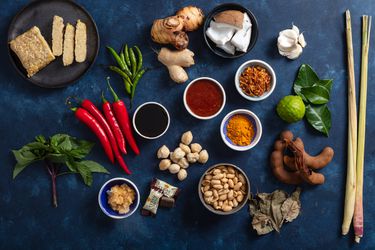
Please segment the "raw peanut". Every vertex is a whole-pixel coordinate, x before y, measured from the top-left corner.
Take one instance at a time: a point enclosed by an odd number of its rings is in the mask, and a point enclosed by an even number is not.
[[[239,182],[236,184],[235,185],[233,188],[236,192],[237,191],[241,188],[242,184],[242,182]]]
[[[221,185],[221,181],[219,180],[211,180],[211,184],[214,185]]]
[[[241,191],[245,191],[246,189],[246,185],[242,185],[240,189]]]
[[[238,175],[238,180],[243,183],[246,183],[245,177],[241,174]]]
[[[218,191],[215,189],[213,189],[213,194],[215,198],[219,197]]]
[[[229,201],[228,205],[232,207],[234,206],[232,205],[234,205],[232,201]]]
[[[209,180],[211,180],[213,176],[211,175],[206,175],[204,178],[204,179]]]
[[[223,174],[217,174],[213,176],[213,179],[219,180],[223,178],[224,177]]]
[[[222,169],[223,174],[224,173],[228,173],[228,170],[226,169]]]
[[[227,194],[224,194],[219,196],[219,200],[225,201],[226,199],[227,201]]]
[[[204,191],[204,192],[209,190],[210,188],[210,186],[208,184],[206,187],[205,185],[203,189]]]
[[[214,169],[213,174],[216,175],[221,173],[221,170],[219,169]]]
[[[230,167],[226,168],[228,169],[228,172],[234,174],[235,172],[234,168]]]
[[[228,212],[232,210],[232,207],[228,205],[226,205],[222,207],[222,209],[224,212]]]
[[[212,202],[212,198],[214,197],[210,196],[212,197],[205,197],[204,199],[207,204],[211,204]]]
[[[218,203],[221,208],[223,205],[223,201],[219,201],[219,203]]]
[[[239,191],[244,195],[246,195],[246,192],[242,190]]]
[[[241,194],[239,194],[236,199],[237,199],[237,200],[239,203],[242,202],[244,196]]]
[[[213,197],[212,201],[214,202],[219,200],[219,197]]]
[[[214,201],[213,205],[215,209],[216,209],[216,208],[218,205],[218,201]]]
[[[211,182],[208,180],[203,180],[202,182],[202,186],[209,186]]]
[[[233,196],[236,197],[238,196],[237,190],[236,192],[235,190]]]
[[[226,178],[226,173],[225,172],[221,173],[223,174],[223,178]]]
[[[228,193],[228,199],[231,200],[235,197],[233,197],[234,193],[233,190],[230,190]]]
[[[234,187],[234,183],[232,179],[229,179],[228,182],[229,187],[232,188]]]
[[[229,188],[229,184],[225,183],[223,186],[224,189],[228,189]]]
[[[238,203],[236,199],[234,199],[233,202],[233,207],[237,207],[238,205]]]
[[[220,195],[229,193],[229,190],[227,189],[221,189],[223,190],[219,190],[218,194]]]
[[[204,194],[205,197],[211,197],[213,194],[213,192],[211,191],[206,191]]]
[[[236,177],[234,177],[233,180],[234,185],[236,185],[238,181],[238,178]]]
[[[205,187],[201,187],[200,189],[203,194],[206,190],[207,191],[206,189],[205,191]]]
[[[219,190],[223,188],[223,186],[221,185],[213,185],[214,190],[215,189],[219,189]]]
[[[225,178],[221,179],[221,182],[226,183],[228,182],[228,179],[224,177]]]
[[[231,174],[227,174],[226,176],[228,179],[232,179],[236,176],[234,174],[230,173]]]
[[[221,170],[227,168],[224,166],[220,166],[216,168],[219,169]]]

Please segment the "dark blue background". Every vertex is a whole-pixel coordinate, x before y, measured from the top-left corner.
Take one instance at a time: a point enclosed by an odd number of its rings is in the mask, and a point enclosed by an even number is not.
[[[191,79],[201,76],[210,76],[221,82],[227,93],[227,103],[223,112],[211,121],[200,121],[192,118],[183,107],[182,96],[185,85],[176,85],[170,81],[166,69],[158,63],[149,38],[150,27],[154,19],[173,14],[181,7],[190,4],[198,5],[207,13],[221,1],[97,1],[93,0],[79,1],[93,16],[98,26],[102,45],[95,65],[80,81],[64,89],[51,90],[39,88],[25,81],[14,72],[7,56],[6,34],[11,19],[28,1],[2,1],[0,5],[0,33],[1,41],[0,80],[1,84],[0,111],[1,120],[0,139],[1,176],[0,181],[0,249],[29,248],[86,249],[90,248],[159,249],[299,249],[344,249],[353,247],[352,231],[347,237],[341,237],[341,227],[345,186],[346,166],[347,105],[346,48],[344,41],[344,11],[348,8],[352,10],[356,71],[357,80],[359,75],[360,15],[375,13],[374,1],[305,0],[255,1],[238,1],[253,11],[259,22],[259,37],[255,48],[244,57],[234,60],[226,60],[217,57],[206,47],[201,30],[189,34],[190,40],[189,48],[195,52],[196,65],[187,70]],[[98,103],[101,91],[106,89],[105,76],[112,75],[112,82],[124,98],[122,82],[103,67],[110,63],[110,58],[104,48],[107,43],[119,49],[123,42],[139,45],[144,54],[145,64],[152,68],[144,77],[139,85],[135,102],[136,107],[146,101],[159,101],[169,109],[172,120],[170,128],[162,138],[152,141],[138,140],[142,153],[140,157],[126,156],[126,160],[134,173],[130,178],[139,186],[143,203],[149,192],[149,183],[152,177],[157,177],[179,186],[182,190],[177,206],[169,211],[161,209],[155,218],[142,217],[139,212],[122,221],[114,221],[102,214],[97,203],[97,194],[101,185],[108,179],[117,176],[125,176],[119,167],[110,165],[95,137],[84,126],[78,122],[64,104],[65,97],[72,95],[89,98]],[[228,162],[236,164],[248,174],[253,192],[270,192],[278,188],[293,192],[293,187],[281,184],[272,175],[268,161],[273,142],[281,130],[287,128],[304,139],[308,152],[317,153],[327,144],[335,148],[335,157],[332,163],[322,171],[326,177],[326,184],[314,187],[303,186],[301,215],[293,222],[284,226],[280,234],[274,233],[258,237],[250,227],[251,219],[246,208],[231,216],[222,217],[211,214],[201,205],[197,193],[198,179],[207,167],[217,162]],[[15,161],[9,150],[19,148],[39,134],[50,135],[62,132],[97,142],[90,158],[103,164],[111,171],[111,175],[96,175],[92,188],[87,188],[77,176],[66,176],[58,178],[59,207],[55,209],[50,206],[50,179],[41,165],[31,166],[19,175],[16,180],[12,180],[11,175]],[[316,132],[305,122],[288,125],[282,122],[275,113],[275,106],[281,97],[290,93],[297,69],[303,63],[311,64],[321,78],[334,78],[332,97],[329,107],[332,111],[332,127],[330,137],[326,138]],[[189,168],[187,179],[181,183],[174,176],[158,171],[155,152],[160,145],[166,144],[171,148],[177,146],[180,134],[186,130],[192,130],[196,141],[201,143],[210,153],[210,161],[204,166],[196,165]],[[375,247],[374,160],[375,145],[370,140],[375,136],[374,121],[374,50],[370,50],[367,133],[364,195],[365,235],[360,246],[363,250]],[[239,108],[248,108],[258,115],[263,125],[263,136],[257,147],[250,151],[241,153],[232,151],[225,146],[219,135],[219,124],[227,112]],[[265,101],[254,103],[245,100],[235,91],[233,77],[238,66],[249,59],[262,59],[271,64],[277,75],[277,86],[273,94]],[[308,46],[297,61],[288,61],[277,54],[276,38],[280,30],[290,27],[293,22],[304,32]],[[374,34],[371,40],[373,49]]]

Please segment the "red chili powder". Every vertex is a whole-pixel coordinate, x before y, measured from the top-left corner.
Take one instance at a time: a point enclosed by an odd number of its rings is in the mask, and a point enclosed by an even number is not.
[[[186,100],[189,107],[191,111],[195,114],[199,116],[206,117],[211,116],[217,113],[220,109],[223,103],[223,94],[219,86],[215,83],[209,80],[203,79],[195,82],[188,88],[186,96]]]

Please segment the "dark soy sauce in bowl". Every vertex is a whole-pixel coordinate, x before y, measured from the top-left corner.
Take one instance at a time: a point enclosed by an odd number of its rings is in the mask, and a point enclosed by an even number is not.
[[[147,139],[154,139],[159,137],[165,133],[169,126],[170,119],[168,112],[161,104],[150,102],[151,103],[146,103],[137,108],[134,115],[133,122],[134,127],[137,133],[141,136]]]

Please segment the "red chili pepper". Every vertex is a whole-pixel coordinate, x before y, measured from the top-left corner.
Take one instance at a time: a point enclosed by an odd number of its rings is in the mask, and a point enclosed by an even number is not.
[[[90,100],[86,99],[82,101],[81,106],[89,112],[96,120],[105,132],[109,140],[110,144],[110,145],[117,160],[120,166],[124,169],[127,174],[131,174],[124,161],[119,150],[115,137],[109,125],[105,119],[102,114],[97,108]]]
[[[126,148],[125,145],[125,139],[123,133],[122,133],[119,125],[113,113],[112,109],[111,104],[107,101],[102,92],[102,99],[103,103],[102,107],[105,118],[114,134],[119,148],[122,153],[127,154]]]
[[[75,112],[75,114],[76,118],[82,122],[90,128],[93,133],[94,131],[94,133],[100,141],[103,147],[106,154],[111,162],[114,163],[114,157],[111,146],[110,142],[105,132],[98,122],[95,119],[88,111],[82,108],[71,108],[71,110]]]
[[[129,116],[125,105],[123,101],[120,100],[110,84],[108,78],[107,79],[107,83],[110,90],[113,96],[114,100],[114,101],[112,105],[114,112],[116,118],[125,137],[128,143],[136,155],[140,155],[140,152],[135,140],[130,123]]]

